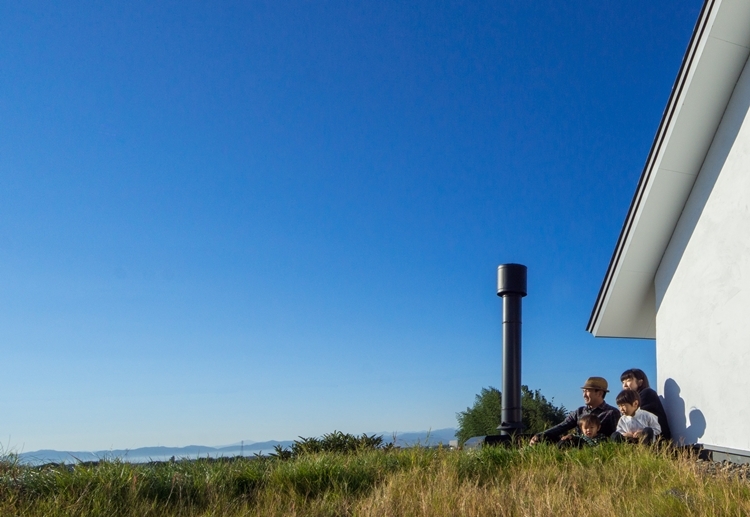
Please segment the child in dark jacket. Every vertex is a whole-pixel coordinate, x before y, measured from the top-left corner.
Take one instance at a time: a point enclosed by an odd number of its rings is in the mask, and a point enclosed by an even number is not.
[[[579,446],[596,446],[607,439],[606,435],[600,434],[601,424],[600,420],[596,415],[590,414],[582,416],[579,420],[580,435]]]
[[[599,445],[601,442],[606,441],[608,437],[600,432],[601,428],[601,419],[596,415],[590,413],[581,416],[578,420],[578,434],[572,435],[556,443],[558,447],[564,449],[575,447],[580,448]]]

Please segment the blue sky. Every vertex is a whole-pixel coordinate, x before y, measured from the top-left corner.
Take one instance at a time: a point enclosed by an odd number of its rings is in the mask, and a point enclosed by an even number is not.
[[[523,382],[569,408],[581,404],[579,387],[588,375],[604,375],[615,385],[622,370],[638,366],[655,378],[654,342],[594,339],[584,329],[701,5],[700,1],[628,2],[360,2],[8,2],[0,6],[0,342],[4,367],[0,382],[0,435],[5,449],[107,449],[159,445],[218,444],[313,436],[336,430],[355,433],[449,428],[483,386],[501,386],[500,299],[495,296],[496,267],[518,261],[529,266],[529,295],[524,301]]]

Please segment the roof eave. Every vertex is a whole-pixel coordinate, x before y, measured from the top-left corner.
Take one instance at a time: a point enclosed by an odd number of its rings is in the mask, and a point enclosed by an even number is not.
[[[750,4],[741,0],[705,0],[636,189],[586,329],[597,337],[655,338],[654,276],[704,159],[750,50],[750,29],[744,31],[743,22],[750,28]]]

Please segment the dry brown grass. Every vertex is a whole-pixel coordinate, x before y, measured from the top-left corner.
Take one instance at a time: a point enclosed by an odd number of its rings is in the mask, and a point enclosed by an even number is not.
[[[605,517],[703,515],[750,515],[750,487],[744,482],[731,479],[727,476],[707,476],[700,472],[693,459],[685,456],[674,458],[668,453],[657,453],[643,449],[631,449],[610,455],[576,451],[566,454],[563,461],[557,451],[522,451],[506,474],[494,476],[489,480],[461,478],[447,457],[435,464],[434,470],[415,472],[401,472],[391,477],[358,504],[354,514],[368,517],[385,516],[503,516],[548,516]]]

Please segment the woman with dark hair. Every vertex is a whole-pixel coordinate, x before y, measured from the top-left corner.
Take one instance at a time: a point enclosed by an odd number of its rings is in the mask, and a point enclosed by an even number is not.
[[[666,414],[658,394],[649,386],[649,382],[645,373],[638,368],[629,369],[622,373],[621,378],[623,389],[631,389],[638,392],[640,399],[640,408],[657,416],[662,431],[661,438],[667,440],[671,440],[671,434]]]

